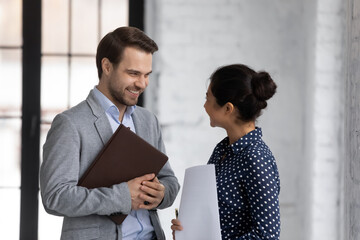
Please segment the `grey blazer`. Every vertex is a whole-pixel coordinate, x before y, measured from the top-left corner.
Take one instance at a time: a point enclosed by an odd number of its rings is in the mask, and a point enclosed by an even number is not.
[[[40,184],[42,200],[45,209],[48,213],[64,217],[61,238],[65,240],[80,239],[121,239],[121,228],[112,222],[107,216],[115,212],[130,213],[131,209],[131,198],[127,183],[116,184],[109,188],[103,188],[89,189],[77,186],[78,181],[102,148],[112,135],[112,129],[105,113],[91,90],[86,100],[74,107],[56,116],[48,133],[46,141],[43,147],[43,160],[40,170]],[[154,114],[142,108],[137,106],[132,116],[137,134],[161,151],[165,151],[159,124]],[[157,208],[162,209],[171,206],[179,190],[179,184],[168,162],[167,162],[158,175],[160,181],[165,187],[165,195],[163,201]],[[165,239],[156,210],[154,209],[149,211],[151,221],[154,227],[157,239]]]

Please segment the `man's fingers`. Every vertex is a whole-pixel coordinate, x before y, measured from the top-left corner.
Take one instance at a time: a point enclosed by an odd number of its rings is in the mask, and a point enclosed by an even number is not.
[[[144,185],[140,187],[140,191],[141,190],[145,193],[151,196],[155,197],[157,193],[157,190],[155,190],[146,186],[145,187]]]
[[[133,179],[128,182],[129,188],[131,195],[132,201],[132,205],[133,209],[152,209],[158,206],[161,202],[164,197],[165,191],[165,186],[159,182],[159,180],[155,176],[155,174],[147,174],[137,178]]]
[[[150,209],[154,207],[156,207],[159,202],[158,198],[154,196],[152,196],[145,194],[140,194],[139,197],[142,201],[141,200],[142,205],[148,209]],[[155,204],[156,204],[155,206],[151,206]]]
[[[146,201],[144,201],[139,205],[139,209],[145,209],[149,210],[155,208],[158,204],[155,202],[151,202],[144,200]]]
[[[132,203],[132,209],[134,209],[136,210],[143,207],[144,203],[144,200],[140,197],[142,193],[144,195],[149,194],[141,190],[142,184],[142,182],[146,182],[151,180],[154,179],[155,175],[155,174],[151,173],[153,174],[147,174],[133,179],[128,181],[128,185],[131,197]],[[146,209],[150,209],[152,208],[148,208]]]
[[[165,186],[159,182],[151,181],[143,181],[142,184],[144,186],[146,186],[150,188],[154,189],[158,191],[163,191],[165,190]]]
[[[158,192],[164,192],[165,188],[165,186],[160,183],[157,183],[151,184],[151,182],[146,182],[139,188],[143,191],[153,196],[156,196]]]
[[[160,183],[160,182],[156,176],[153,180],[153,182]]]
[[[144,181],[151,181],[155,178],[155,174],[153,173],[149,174],[148,174],[138,177],[139,180]]]
[[[162,192],[154,191],[154,195],[151,195],[147,193],[145,194],[140,194],[139,197],[142,201],[141,202],[140,208],[148,209],[152,209],[158,206],[162,200],[163,199],[163,195]]]

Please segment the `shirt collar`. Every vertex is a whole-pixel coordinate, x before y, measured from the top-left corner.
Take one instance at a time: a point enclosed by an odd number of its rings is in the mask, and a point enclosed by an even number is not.
[[[110,115],[111,115],[112,118],[118,122],[119,116],[119,111],[117,107],[100,91],[98,90],[96,86],[95,86],[93,90],[95,95],[104,111]],[[134,111],[136,107],[135,105],[133,106],[127,106],[124,116],[131,116]]]
[[[136,105],[132,106],[127,106],[127,108],[125,112],[124,116],[130,117],[134,111],[136,107]]]
[[[228,143],[229,143],[229,139],[227,136],[222,142],[224,143],[232,149],[233,154],[237,154],[239,153],[252,143],[261,139],[262,137],[262,132],[261,128],[257,127],[252,131],[245,135],[229,146]]]

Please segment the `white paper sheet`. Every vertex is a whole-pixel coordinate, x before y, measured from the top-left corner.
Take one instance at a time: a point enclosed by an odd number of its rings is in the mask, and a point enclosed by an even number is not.
[[[176,240],[221,240],[221,234],[217,195],[215,169],[214,165],[200,165],[202,166],[197,166],[186,169],[185,174],[179,210],[179,215],[178,217],[184,229],[183,231],[176,231]]]

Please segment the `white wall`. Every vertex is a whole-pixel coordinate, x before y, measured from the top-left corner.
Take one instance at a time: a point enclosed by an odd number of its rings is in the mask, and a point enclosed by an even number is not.
[[[219,66],[232,63],[244,63],[257,70],[266,70],[271,74],[278,85],[278,91],[259,120],[258,125],[263,128],[264,138],[276,157],[281,177],[281,191],[280,196],[282,223],[281,239],[301,240],[306,239],[319,239],[326,226],[334,226],[339,208],[336,204],[339,200],[336,196],[339,187],[336,183],[339,179],[339,149],[335,134],[340,134],[341,114],[336,100],[340,95],[337,79],[341,70],[336,67],[340,60],[333,55],[341,56],[341,42],[337,33],[343,29],[339,20],[342,16],[339,7],[341,0],[326,1],[266,0],[243,1],[233,0],[155,0],[146,2],[146,31],[158,43],[160,50],[155,54],[154,73],[146,97],[147,107],[156,112],[162,125],[167,152],[176,174],[182,184],[185,168],[206,163],[216,143],[225,137],[225,131],[211,128],[203,106],[209,76]],[[161,212],[162,223],[170,239],[170,220],[173,216],[173,208]],[[324,239],[337,239],[337,229],[333,228],[334,235]],[[179,207],[180,193],[174,205]],[[327,78],[331,80],[329,88],[327,84]],[[327,197],[332,197],[330,202],[325,201]],[[326,98],[331,100],[328,107]],[[327,171],[322,171],[322,166],[326,167]],[[326,156],[329,150],[332,156]],[[325,138],[328,142],[320,141]],[[312,230],[321,227],[318,231]]]
[[[340,239],[340,227],[343,221],[341,217],[341,213],[343,205],[341,195],[342,188],[341,184],[342,174],[341,164],[343,160],[343,124],[344,118],[343,114],[344,98],[343,94],[345,78],[344,76],[345,28],[345,21],[346,17],[342,0],[317,0],[317,12],[315,24],[316,29],[314,54],[315,58],[314,64],[313,93],[313,116],[312,123],[308,128],[312,133],[312,149],[313,153],[312,164],[312,183],[313,195],[311,201],[311,215],[310,219],[311,229],[310,239],[331,239],[335,240]]]

